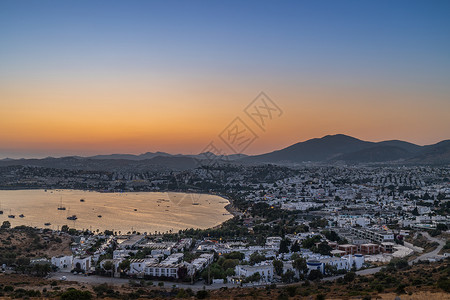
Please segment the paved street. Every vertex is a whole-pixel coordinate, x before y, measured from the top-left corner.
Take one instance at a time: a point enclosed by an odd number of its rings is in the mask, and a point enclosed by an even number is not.
[[[415,259],[409,262],[410,265],[416,263],[421,260],[426,260],[426,259],[435,257],[441,250],[445,244],[445,241],[441,240],[437,238],[432,237],[426,232],[421,232],[422,235],[426,237],[429,241],[433,242],[437,242],[439,245],[436,249],[430,252],[425,253],[421,255]]]
[[[75,275],[71,273],[63,272],[55,272],[50,275],[49,279],[57,280],[61,280],[62,276],[66,276],[67,281],[74,281],[80,283],[94,284],[93,285],[106,283],[112,285],[120,286],[124,284],[128,284],[130,281],[130,279],[121,278],[107,277],[95,275],[88,276],[82,275]],[[166,281],[157,280],[153,280],[153,285],[156,286],[160,282],[164,282],[164,287],[171,287],[175,285],[178,287],[186,289],[190,288],[193,290],[200,290],[204,288],[204,287],[209,290],[216,289],[223,287],[235,287],[238,285],[230,284],[214,284],[205,286],[203,282],[197,282],[193,285],[188,283],[181,283]],[[138,281],[141,279],[136,279],[134,280]]]

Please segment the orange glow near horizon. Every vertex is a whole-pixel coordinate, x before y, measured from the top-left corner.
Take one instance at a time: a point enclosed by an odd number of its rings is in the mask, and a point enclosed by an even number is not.
[[[379,92],[306,89],[301,90],[294,87],[285,90],[277,89],[268,93],[284,112],[281,118],[270,121],[267,132],[260,131],[243,113],[243,109],[257,94],[243,88],[224,93],[207,90],[202,93],[187,86],[178,86],[178,91],[166,92],[159,88],[150,89],[134,84],[129,89],[123,84],[111,88],[80,85],[78,89],[62,86],[56,88],[30,85],[23,89],[13,85],[0,88],[0,98],[9,100],[0,103],[1,112],[0,127],[4,129],[0,133],[0,148],[21,153],[32,152],[57,156],[68,155],[85,155],[115,153],[139,153],[159,151],[188,154],[199,153],[212,140],[238,115],[260,136],[245,152],[249,154],[256,154],[280,149],[297,142],[330,134],[343,133],[365,140],[377,141],[392,139],[400,139],[420,144],[431,144],[446,138],[450,107],[443,97],[433,93],[433,101],[422,101],[431,94],[397,91]]]

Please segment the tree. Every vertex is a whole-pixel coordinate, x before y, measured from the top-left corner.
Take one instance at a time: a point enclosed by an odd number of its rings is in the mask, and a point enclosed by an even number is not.
[[[104,233],[106,236],[110,236],[114,234],[112,230],[105,230]]]
[[[274,261],[273,259],[273,263],[274,269],[276,274],[280,276],[283,274],[283,262],[280,260],[275,259]]]
[[[103,265],[103,269],[107,271],[112,271],[114,266],[114,264],[110,261],[106,261]]]
[[[328,264],[325,264],[324,269],[325,274],[328,275],[334,275],[338,273],[337,266],[332,265]]]
[[[316,235],[314,236],[306,239],[302,242],[302,246],[305,248],[310,249],[313,247],[314,247],[315,243],[319,242],[321,239],[322,238],[318,235]]]
[[[281,240],[280,244],[279,253],[289,253],[289,249],[290,241],[288,239],[285,239]]]
[[[205,281],[206,282],[209,284],[212,282],[212,279],[224,279],[225,277],[225,272],[222,267],[218,264],[217,263],[213,263],[202,271],[201,276]],[[209,278],[209,282],[208,280]]]
[[[317,218],[312,221],[311,221],[309,225],[310,225],[310,227],[318,228],[321,227],[323,228],[327,226],[328,225],[328,221],[326,219],[322,218]]]
[[[30,264],[30,259],[27,257],[20,257],[16,259],[17,269],[17,270],[22,272],[23,274],[27,268]]]
[[[282,281],[285,283],[291,283],[293,282],[295,277],[295,273],[291,270],[287,270],[282,276]]]
[[[68,234],[73,235],[77,235],[77,230],[75,228],[71,228],[68,230]]]
[[[122,272],[127,272],[125,271],[129,270],[130,266],[130,260],[126,259],[127,260],[123,260],[119,265],[119,267]]]
[[[184,266],[180,267],[177,271],[177,274],[179,279],[182,280],[188,275],[188,269]]]
[[[349,272],[345,274],[344,277],[344,281],[349,283],[355,280],[356,276],[356,273],[354,272]]]
[[[291,260],[293,261],[301,257],[298,253],[293,253],[291,256]]]
[[[4,221],[2,225],[1,226],[2,229],[7,229],[11,227],[11,225],[9,221]]]
[[[69,230],[69,226],[68,225],[64,225],[61,227],[61,231],[64,232],[68,232]]]
[[[266,259],[266,257],[262,254],[257,253],[259,252],[255,252],[251,254],[250,257],[249,261],[250,265],[254,265]]]
[[[235,274],[235,269],[233,268],[229,268],[225,270],[225,276],[234,276]]]
[[[440,231],[446,231],[448,229],[447,225],[442,223],[438,223],[436,226],[436,229]]]
[[[246,277],[245,282],[259,282],[261,278],[261,276],[259,272],[256,272],[250,276]]]
[[[35,263],[32,268],[32,272],[34,272],[36,276],[40,276],[43,277],[49,274],[51,270],[51,266],[49,263],[41,264],[39,263]]]
[[[313,249],[313,251],[321,254],[322,255],[330,255],[331,253],[332,248],[325,242],[321,242],[323,243],[318,244],[317,248]]]
[[[293,266],[298,272],[302,273],[306,273],[308,269],[307,266],[306,259],[305,259],[301,257],[293,261]]]
[[[221,266],[222,264],[223,269],[228,270],[226,269],[233,268],[233,270],[235,266],[238,265],[239,261],[238,259],[225,259],[223,260]]]
[[[291,252],[298,252],[300,251],[300,247],[297,241],[291,246]]]
[[[308,276],[308,279],[312,281],[319,279],[322,279],[323,277],[323,275],[320,270],[311,270]]]
[[[209,292],[205,290],[199,290],[196,295],[197,299],[205,299],[209,296]]]
[[[340,240],[340,238],[338,234],[334,231],[332,230],[327,231],[329,230],[323,232],[323,233],[328,240],[332,241],[336,241],[336,242]]]

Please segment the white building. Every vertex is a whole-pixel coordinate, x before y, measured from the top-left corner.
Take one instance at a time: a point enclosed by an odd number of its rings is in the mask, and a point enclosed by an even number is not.
[[[90,256],[81,256],[79,257],[75,257],[73,260],[73,268],[79,268],[85,272],[90,271],[91,267],[91,261],[92,257]]]
[[[266,247],[278,250],[280,248],[280,244],[282,240],[282,238],[280,237],[267,237],[266,240]]]
[[[173,265],[171,264],[169,265],[161,263],[156,263],[154,264],[147,264],[145,268],[145,275],[157,277],[170,277],[178,279],[178,270],[185,265],[180,263],[180,264]]]
[[[256,273],[259,273],[261,277],[260,281],[265,282],[270,282],[273,280],[273,276],[274,270],[273,265],[271,261],[267,261],[269,262],[264,262],[260,264],[252,265],[254,266],[246,265],[237,265],[235,268],[235,272],[236,276],[243,278],[251,276]]]
[[[350,271],[354,266],[357,270],[362,268],[364,261],[364,256],[361,254],[357,254],[353,255],[346,255],[342,257],[333,257],[325,258],[314,260],[307,260],[308,273],[312,270],[318,270],[325,274],[325,265],[335,266],[339,270],[345,270]]]
[[[62,256],[52,257],[51,260],[51,264],[59,268],[60,269],[72,268],[73,258],[73,256],[71,255],[69,256]]]
[[[213,254],[203,253],[205,254],[201,254],[200,257],[197,258],[193,261],[191,263],[190,273],[203,270],[203,269],[213,262],[214,258],[214,256]]]

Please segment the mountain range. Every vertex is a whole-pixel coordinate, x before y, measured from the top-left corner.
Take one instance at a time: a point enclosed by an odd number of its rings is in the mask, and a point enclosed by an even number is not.
[[[435,144],[422,146],[399,140],[393,140],[378,142],[365,141],[343,134],[337,134],[312,139],[294,144],[288,147],[265,154],[249,156],[242,154],[235,154],[224,157],[216,157],[219,159],[237,164],[281,163],[286,164],[316,163],[329,164],[343,163],[350,164],[374,164],[385,163],[398,164],[420,164],[435,165],[450,164],[450,140],[445,140]],[[113,171],[117,170],[130,171],[143,171],[159,169],[171,169],[178,170],[195,168],[200,160],[213,156],[213,153],[203,153],[196,155],[171,154],[163,152],[148,152],[140,155],[126,154],[99,155],[88,157],[82,157],[76,156],[57,158],[50,157],[42,159],[6,159],[0,160],[0,166],[23,165],[57,168],[92,170],[104,170]]]
[[[289,162],[293,163],[314,162],[326,162],[331,163],[335,162],[358,163],[400,162],[404,163],[445,164],[450,163],[450,140],[445,140],[433,145],[421,146],[408,142],[397,140],[393,140],[378,142],[373,142],[365,141],[349,136],[341,134],[335,135],[328,135],[321,138],[316,138],[301,142],[295,144],[283,149],[260,155],[250,156],[242,160],[248,162],[263,162],[278,163]]]

